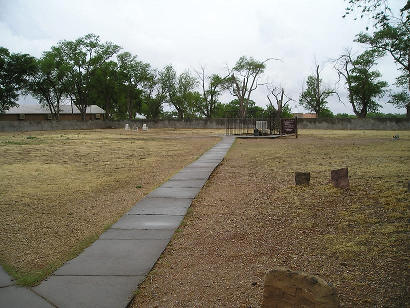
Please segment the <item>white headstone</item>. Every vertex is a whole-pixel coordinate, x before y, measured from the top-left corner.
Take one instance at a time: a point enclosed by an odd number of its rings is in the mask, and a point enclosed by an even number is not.
[[[263,130],[261,131],[267,130],[267,121],[256,121],[256,128],[259,130]]]
[[[143,131],[147,131],[148,129],[147,125],[145,124],[143,124],[142,129]]]
[[[125,130],[130,130],[129,124],[125,124]]]

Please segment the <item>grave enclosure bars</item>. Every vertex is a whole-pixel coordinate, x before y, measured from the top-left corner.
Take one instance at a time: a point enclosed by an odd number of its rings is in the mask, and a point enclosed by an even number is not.
[[[280,119],[280,122],[276,121],[272,116],[266,119],[246,118],[226,118],[225,121],[226,135],[252,135],[256,136],[277,135],[295,135],[297,139],[297,118],[284,119]]]

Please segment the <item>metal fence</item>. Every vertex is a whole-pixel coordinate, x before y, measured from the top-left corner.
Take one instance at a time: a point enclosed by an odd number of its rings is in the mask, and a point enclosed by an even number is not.
[[[252,118],[226,118],[225,121],[226,135],[274,135],[279,134],[280,123],[276,123],[273,118],[258,119]]]

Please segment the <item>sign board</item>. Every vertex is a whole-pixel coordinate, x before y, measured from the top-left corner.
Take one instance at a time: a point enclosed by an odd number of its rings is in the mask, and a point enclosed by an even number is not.
[[[290,118],[288,119],[281,119],[281,133],[282,135],[295,134],[297,139],[297,118]]]

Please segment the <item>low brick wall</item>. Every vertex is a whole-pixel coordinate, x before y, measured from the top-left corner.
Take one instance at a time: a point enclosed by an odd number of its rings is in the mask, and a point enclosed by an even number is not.
[[[194,120],[171,120],[149,121],[144,120],[130,121],[106,121],[102,120],[86,121],[0,121],[0,131],[5,132],[24,131],[47,130],[65,130],[88,129],[121,128],[125,128],[125,124],[129,124],[131,128],[137,127],[141,128],[143,123],[146,123],[149,128],[196,128],[219,129],[225,129],[225,119],[196,119]],[[304,119],[302,118],[297,120],[299,129],[329,129],[352,130],[410,130],[410,119]]]

